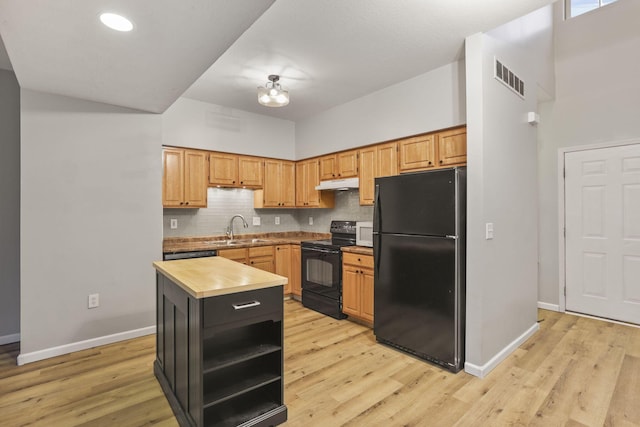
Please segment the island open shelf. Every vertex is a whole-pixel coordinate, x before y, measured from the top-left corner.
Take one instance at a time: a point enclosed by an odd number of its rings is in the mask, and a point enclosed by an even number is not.
[[[282,284],[277,285],[271,282],[286,282],[286,278],[265,272],[256,273],[253,268],[220,258],[208,258],[211,269],[230,268],[242,277],[237,287],[217,291],[212,296],[200,282],[198,291],[211,296],[196,297],[198,293],[189,291],[187,280],[181,281],[180,269],[189,270],[189,260],[159,262],[154,264],[157,270],[157,350],[154,372],[181,426],[274,426],[287,421],[287,409],[284,403],[283,356],[283,313]],[[264,279],[263,273],[269,275],[267,288],[254,287],[255,282]],[[202,258],[193,267],[204,272]]]

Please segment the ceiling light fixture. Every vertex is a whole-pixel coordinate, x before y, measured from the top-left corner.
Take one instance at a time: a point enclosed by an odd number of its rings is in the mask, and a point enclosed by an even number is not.
[[[123,32],[127,32],[133,30],[133,25],[131,21],[124,17],[120,15],[112,13],[101,13],[100,18],[101,22],[106,26],[114,30]]]
[[[268,77],[269,81],[263,86],[258,86],[258,102],[262,105],[270,107],[279,107],[286,106],[289,102],[289,94],[287,90],[283,89],[278,82],[280,77],[277,75],[269,75]]]

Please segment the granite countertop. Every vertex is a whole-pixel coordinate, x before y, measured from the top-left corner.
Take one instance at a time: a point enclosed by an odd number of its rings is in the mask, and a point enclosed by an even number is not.
[[[199,299],[283,285],[289,282],[287,278],[220,257],[206,257],[202,258],[154,262],[153,265],[157,271],[170,279],[192,296]]]
[[[346,246],[341,248],[342,251],[352,253],[364,255],[368,255],[373,256],[373,248],[369,247],[359,246]]]
[[[330,233],[294,232],[280,232],[278,233],[265,233],[236,235],[230,245],[227,238],[221,235],[213,236],[183,237],[165,238],[163,241],[163,253],[172,253],[204,250],[241,248],[259,246],[286,244],[300,244],[300,242],[308,240],[320,240],[332,238]]]

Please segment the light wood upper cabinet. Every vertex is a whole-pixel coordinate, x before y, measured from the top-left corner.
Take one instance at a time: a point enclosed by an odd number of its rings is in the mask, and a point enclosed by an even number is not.
[[[353,151],[342,152],[337,154],[338,178],[343,178],[358,177],[358,150],[351,150]]]
[[[289,279],[287,284],[284,287],[284,294],[287,295],[291,293],[292,275],[291,250],[291,245],[288,244],[284,245],[279,245],[275,246],[275,274],[287,277]]]
[[[163,207],[201,208],[207,206],[206,191],[206,153],[201,151],[184,149],[170,148],[163,148]]]
[[[398,146],[397,142],[391,142],[368,147],[359,151],[359,193],[361,205],[373,205],[375,193],[375,177],[398,175]]]
[[[238,158],[236,155],[224,153],[212,153],[209,154],[209,184],[227,187],[237,186],[238,182]]]
[[[358,176],[358,150],[352,150],[320,157],[320,180],[329,180],[356,177]]]
[[[330,208],[334,207],[335,200],[334,196],[334,192],[316,190],[315,188],[320,182],[319,170],[320,164],[319,159],[310,159],[303,161],[297,162],[296,167],[296,195],[295,199],[296,203],[296,207],[315,208]]]
[[[333,155],[324,156],[319,159],[319,165],[320,175],[319,176],[320,180],[331,180],[337,178],[337,157],[334,153]]]
[[[376,169],[375,176],[377,177],[392,176],[398,175],[399,171],[398,166],[398,143],[396,142],[387,143],[376,145]]]
[[[263,175],[264,177],[263,169],[264,159],[258,157],[244,156],[238,156],[238,179],[240,186],[248,188],[261,188],[263,185]]]
[[[261,188],[263,184],[263,159],[259,157],[247,156],[224,153],[212,152],[209,155],[209,184],[218,186],[227,187]]]
[[[374,202],[374,180],[376,173],[376,162],[377,158],[375,145],[359,151],[359,195],[360,205],[372,205]]]
[[[400,158],[399,163],[399,168],[400,172],[422,170],[432,168],[436,166],[436,147],[433,134],[428,134],[404,139],[399,141]]]
[[[458,128],[437,133],[438,145],[438,162],[440,166],[449,166],[466,164],[467,158],[466,128]]]
[[[403,139],[398,141],[400,150],[399,168],[400,172],[410,172],[434,168],[456,166],[466,164],[466,126],[462,126],[457,128],[447,130]]]
[[[290,161],[277,160],[273,159],[266,159],[264,162],[264,181],[263,190],[254,191],[254,208],[279,207],[294,207],[296,194],[295,189],[295,163]]]

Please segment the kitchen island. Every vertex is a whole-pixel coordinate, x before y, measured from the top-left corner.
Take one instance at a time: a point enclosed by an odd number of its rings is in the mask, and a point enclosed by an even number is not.
[[[271,426],[283,423],[287,418],[287,410],[283,400],[283,285],[287,283],[286,278],[220,257],[211,257],[182,260],[155,262],[154,266],[157,271],[157,346],[154,372],[181,426]]]

